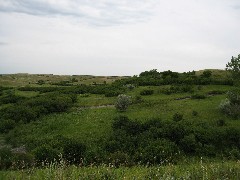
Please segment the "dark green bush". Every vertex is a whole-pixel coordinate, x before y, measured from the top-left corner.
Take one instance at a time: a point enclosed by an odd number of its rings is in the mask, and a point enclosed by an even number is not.
[[[225,126],[226,125],[226,121],[224,119],[220,119],[216,121],[217,126]]]
[[[122,92],[116,91],[109,91],[105,93],[105,97],[113,97],[117,96]]]
[[[17,153],[13,154],[13,161],[12,159],[13,163],[12,164],[13,168],[18,170],[21,169],[30,168],[34,166],[35,165],[34,160],[34,156],[32,154],[28,153]]]
[[[113,128],[113,133],[105,145],[105,151],[112,154],[118,152],[127,154],[132,161],[132,163],[143,163],[160,164],[168,161],[173,162],[182,156],[181,154],[189,154],[195,156],[204,156],[213,157],[222,154],[227,148],[235,148],[240,150],[240,132],[238,127],[229,127],[225,125],[212,124],[202,121],[192,122],[194,121],[180,120],[183,117],[176,112],[176,121],[163,121],[159,119],[154,119],[141,123],[137,121],[132,121],[125,116],[121,116],[115,119],[112,126]],[[229,156],[225,153],[225,157]],[[176,153],[178,157],[175,157]],[[163,142],[161,143],[162,138]]]
[[[201,73],[201,77],[206,78],[210,78],[212,75],[212,71],[208,70],[204,70],[202,74]]]
[[[10,148],[4,147],[2,148],[0,148],[0,170],[2,170],[9,169],[12,165],[13,155]]]
[[[0,105],[3,104],[16,103],[22,100],[26,99],[26,98],[19,96],[17,96],[13,94],[10,94],[0,97]]]
[[[11,119],[3,119],[1,120],[0,118],[0,133],[5,133],[9,132],[9,130],[13,129],[16,125],[15,121]]]
[[[205,99],[206,97],[206,95],[200,94],[195,94],[190,97],[193,99]]]
[[[138,95],[134,97],[133,102],[133,103],[137,103],[135,104],[140,103],[144,101],[141,95]]]
[[[140,95],[152,95],[154,92],[154,90],[148,89],[144,89],[146,90],[142,90],[140,93]]]
[[[45,84],[45,81],[43,80],[39,80],[38,79],[37,84],[41,85]]]
[[[186,92],[192,93],[194,92],[193,87],[192,85],[173,85],[168,88],[164,88],[161,92],[168,95],[175,93],[188,93]]]
[[[83,161],[86,151],[86,146],[82,143],[78,141],[73,139],[68,139],[63,146],[63,158],[67,160],[70,164],[81,164]]]
[[[197,148],[199,145],[196,139],[194,134],[188,134],[190,135],[185,135],[183,139],[180,140],[179,144],[182,150],[187,153],[191,153],[191,154],[195,153]]]
[[[13,105],[1,110],[0,113],[0,115],[1,113],[3,118],[8,119],[14,120],[16,122],[23,121],[21,122],[27,123],[34,120],[38,117],[38,113],[34,109],[27,106],[21,105]]]
[[[37,163],[40,165],[43,163],[48,163],[56,161],[56,163],[59,159],[59,154],[60,154],[59,152],[48,145],[41,145],[39,146],[33,150],[33,153]]]
[[[216,95],[225,94],[227,92],[223,90],[211,90],[213,91],[209,91],[208,94],[209,95]]]
[[[142,158],[141,156],[142,161],[144,164],[148,164],[149,163],[153,165],[156,164],[161,164],[172,163],[175,161],[177,161],[177,156],[179,152],[179,150],[176,144],[166,139],[160,139],[155,141],[150,141],[146,147],[145,146],[143,150],[141,153]]]
[[[240,160],[240,150],[236,148],[231,149],[228,153],[228,158],[232,160]]]
[[[197,116],[198,114],[198,112],[194,110],[193,109],[192,114],[193,116]]]
[[[131,164],[128,154],[127,154],[123,152],[117,151],[118,152],[111,153],[109,154],[108,159],[108,163],[110,163],[114,165],[116,167],[125,166]]]
[[[182,120],[183,118],[183,114],[181,114],[177,112],[177,114],[176,112],[173,116],[173,121],[176,121],[177,122]]]

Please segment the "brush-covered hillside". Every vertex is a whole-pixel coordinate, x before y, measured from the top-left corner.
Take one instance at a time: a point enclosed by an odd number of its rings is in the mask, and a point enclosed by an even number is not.
[[[110,77],[38,75],[22,74],[0,75],[0,151],[0,177],[6,178],[21,177],[25,178],[76,179],[80,177],[87,179],[131,179],[135,178],[139,179],[178,178],[192,179],[211,178],[240,178],[239,162],[240,158],[240,92],[229,72],[222,70],[206,70],[181,73],[169,71],[159,72],[154,69],[132,77]]]

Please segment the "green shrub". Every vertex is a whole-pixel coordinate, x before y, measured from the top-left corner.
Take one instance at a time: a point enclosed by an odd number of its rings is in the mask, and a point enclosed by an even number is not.
[[[205,95],[201,94],[195,94],[190,97],[193,99],[205,99],[207,97]]]
[[[4,148],[0,148],[0,167],[1,171],[3,169],[9,169],[12,165],[13,153],[12,155],[11,149],[7,147],[2,147]]]
[[[183,114],[181,114],[177,112],[177,114],[176,112],[173,116],[173,121],[177,122],[182,120],[183,118]]]
[[[32,154],[28,153],[16,153],[14,154],[13,155],[13,165],[12,165],[14,169],[22,169],[29,168],[33,167],[35,163],[34,162],[34,156]]]
[[[57,112],[63,112],[68,110],[73,104],[73,103],[77,101],[77,99],[76,95],[72,94],[51,93],[48,94],[39,96],[29,99],[28,99],[7,107],[0,110],[0,114],[3,118],[8,119],[14,120],[16,122],[23,121],[21,122],[28,123],[35,120],[39,117],[43,115],[44,115]]]
[[[77,82],[79,81],[75,78],[72,78],[71,81],[72,83]]]
[[[0,133],[6,133],[10,130],[14,128],[16,125],[15,121],[11,119],[3,119],[1,120],[0,121]]]
[[[198,114],[198,112],[194,110],[193,109],[192,114],[193,116],[197,116]]]
[[[135,87],[135,85],[131,84],[126,84],[126,86],[131,92]]]
[[[125,165],[125,166],[129,164],[130,163],[129,160],[130,160],[128,154],[127,154],[123,152],[117,151],[118,152],[110,153],[108,157],[109,157],[108,161],[116,167],[119,167]]]
[[[86,146],[82,143],[76,140],[70,139],[68,140],[67,140],[63,146],[63,158],[68,162],[71,164],[81,164],[83,161],[86,151]]]
[[[216,95],[225,94],[226,92],[227,91],[219,90],[211,90],[213,91],[209,91],[208,94],[209,95]]]
[[[59,159],[59,152],[48,145],[40,145],[40,146],[34,149],[33,152],[35,158],[37,163],[40,165],[43,163],[48,163],[56,161]]]
[[[25,123],[29,122],[36,119],[38,117],[38,113],[36,112],[34,108],[31,108],[27,106],[21,105],[13,105],[1,110],[0,113],[2,116],[3,117],[7,119],[11,119],[15,121],[16,122],[23,121]]]
[[[114,91],[109,91],[105,93],[105,97],[114,97],[119,95],[121,93],[117,91],[112,90]]]
[[[141,95],[136,95],[134,98],[133,102],[137,104],[138,103],[140,103],[144,101]]]
[[[116,103],[115,104],[115,108],[119,111],[126,111],[129,105],[132,103],[131,98],[131,97],[124,94],[122,94],[118,96],[117,99]]]
[[[226,125],[226,121],[224,119],[220,119],[216,121],[217,126],[225,126]]]
[[[240,104],[240,89],[235,89],[227,92],[227,97],[231,104]]]
[[[46,83],[45,82],[44,80],[38,80],[37,83],[38,85],[42,85]]]
[[[192,93],[194,92],[193,87],[192,85],[173,85],[168,88],[164,88],[162,91],[162,93],[169,95],[175,93],[188,93],[186,92]]]
[[[219,108],[222,112],[234,118],[239,118],[240,116],[240,90],[238,89],[230,91],[227,94],[227,99],[226,99],[220,103]]]
[[[210,78],[212,75],[212,71],[208,70],[204,70],[202,74],[201,73],[201,77],[206,78]]]
[[[143,163],[157,164],[161,164],[172,163],[175,161],[177,161],[177,155],[179,151],[179,150],[176,144],[166,139],[161,139],[154,141],[150,141],[148,145],[143,149],[142,154],[142,159]]]
[[[198,148],[198,144],[197,142],[194,134],[188,134],[190,135],[185,135],[183,139],[180,140],[180,143],[179,143],[182,150],[187,153],[195,153],[197,146]]]
[[[240,160],[240,150],[236,148],[234,148],[228,152],[228,155],[229,159],[236,160]]]
[[[13,94],[10,94],[0,97],[0,105],[3,104],[16,103],[22,100],[26,99],[26,98],[19,96],[17,96]]]
[[[146,90],[142,90],[140,93],[140,95],[152,95],[154,92],[154,90],[148,89],[144,89]]]

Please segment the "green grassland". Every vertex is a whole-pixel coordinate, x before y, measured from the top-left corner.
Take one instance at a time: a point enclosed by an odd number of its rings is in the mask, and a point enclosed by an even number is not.
[[[92,180],[123,179],[131,180],[134,179],[138,180],[147,179],[184,179],[188,180],[197,179],[236,179],[236,180],[240,178],[240,168],[239,163],[228,161],[230,162],[205,162],[200,159],[198,163],[191,162],[190,164],[183,164],[175,166],[174,165],[162,166],[146,167],[146,166],[122,167],[117,168],[107,165],[86,167],[68,166],[61,164],[61,166],[54,164],[49,165],[43,169],[30,169],[26,171],[20,171],[0,172],[0,179],[14,179],[18,180],[23,179],[51,179],[55,180],[62,179],[71,179]]]
[[[143,86],[136,86],[132,89],[126,89],[123,93],[131,97],[133,102],[125,112],[116,111],[115,104],[118,96],[109,97],[103,94],[85,93],[76,95],[76,100],[66,111],[49,113],[38,117],[34,120],[27,123],[20,121],[9,131],[0,135],[0,147],[9,146],[12,148],[26,146],[27,153],[34,154],[36,148],[41,145],[49,145],[55,147],[55,139],[62,138],[73,139],[85,145],[89,155],[104,154],[103,149],[114,132],[113,126],[114,120],[120,116],[124,116],[135,122],[142,124],[146,123],[153,119],[158,119],[164,122],[172,122],[174,115],[178,113],[182,115],[182,120],[188,123],[199,124],[207,123],[208,126],[217,127],[217,123],[221,120],[229,127],[240,127],[240,123],[239,119],[233,118],[222,113],[219,109],[219,104],[227,97],[226,93],[236,87],[229,85],[202,84],[204,85],[191,85],[191,91],[184,92],[164,93],[173,85]],[[184,154],[177,163],[170,162],[161,166],[157,165],[152,166],[136,165],[118,166],[110,161],[101,161],[99,165],[89,165],[81,167],[77,165],[69,165],[59,161],[41,168],[35,166],[26,168],[22,170],[0,171],[0,179],[109,179],[173,179],[177,178],[186,179],[240,179],[239,159],[238,155],[233,158],[216,156],[210,157],[204,157],[204,163],[200,155],[195,156]],[[118,79],[124,79],[128,77],[106,77],[84,76],[30,75],[28,74],[19,74],[15,75],[4,75],[0,76],[0,86],[14,88],[3,90],[3,97],[11,91],[15,95],[26,99],[22,100],[27,102],[32,99],[42,97],[49,92],[44,93],[37,91],[22,91],[17,87],[26,86],[52,87],[54,82],[69,81],[72,86],[83,84],[110,84]],[[218,79],[229,77],[227,71],[211,70],[213,78]],[[16,104],[12,102],[8,104],[0,104],[0,110],[4,110],[9,107]],[[139,95],[145,90],[153,90],[153,94],[149,95]],[[44,84],[40,85],[36,83],[40,80],[44,80]],[[195,95],[200,95],[204,98],[193,98]],[[204,72],[199,71],[195,73],[199,76]],[[134,101],[140,96],[142,101]],[[76,78],[77,82],[72,82],[72,78]]]
[[[51,138],[58,135],[77,138],[90,145],[92,145],[102,139],[110,133],[111,125],[114,118],[120,115],[127,115],[130,119],[134,119],[143,122],[153,118],[160,118],[164,120],[171,120],[173,115],[178,112],[182,113],[185,119],[197,122],[198,121],[205,121],[213,123],[220,119],[224,119],[228,124],[239,124],[237,121],[225,116],[219,111],[218,106],[222,100],[226,98],[225,94],[207,97],[206,99],[189,99],[175,100],[178,98],[185,97],[189,97],[192,93],[181,93],[170,95],[159,93],[157,91],[165,87],[147,87],[156,91],[153,95],[143,97],[143,102],[131,105],[126,112],[119,112],[113,107],[116,97],[105,97],[102,95],[96,95],[88,94],[87,97],[82,95],[78,95],[77,101],[74,107],[67,112],[63,113],[51,114],[43,117],[37,121],[22,125],[17,128],[18,134],[14,135],[22,140],[16,140],[23,144],[27,140],[36,142],[42,139]],[[199,91],[206,94],[211,91],[222,89],[223,90],[230,90],[232,87],[220,85],[209,85],[203,87]],[[134,91],[126,93],[133,97],[139,95],[139,92],[146,87],[137,87]],[[197,111],[198,115],[193,117],[192,113],[193,111]]]
[[[125,78],[127,77],[113,76],[102,76],[82,75],[63,75],[43,74],[34,74],[20,73],[18,74],[4,74],[0,76],[0,85],[3,86],[9,86],[14,87],[30,85],[31,86],[50,86],[55,83],[64,82],[69,82],[70,85],[85,84],[91,84],[95,83],[100,84],[107,83],[111,83],[118,79]],[[44,84],[39,85],[38,81],[43,80]]]

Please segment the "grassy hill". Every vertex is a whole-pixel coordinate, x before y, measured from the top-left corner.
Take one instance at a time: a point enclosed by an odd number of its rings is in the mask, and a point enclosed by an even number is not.
[[[68,84],[72,85],[85,84],[93,84],[95,83],[100,84],[107,83],[111,83],[118,79],[125,78],[127,77],[113,76],[102,76],[82,75],[63,75],[43,74],[36,74],[21,73],[17,74],[2,74],[0,77],[0,85],[3,86],[9,86],[13,87],[20,86],[27,86],[25,85],[34,86],[49,86],[53,85],[53,87],[55,83],[63,83],[63,85]]]

